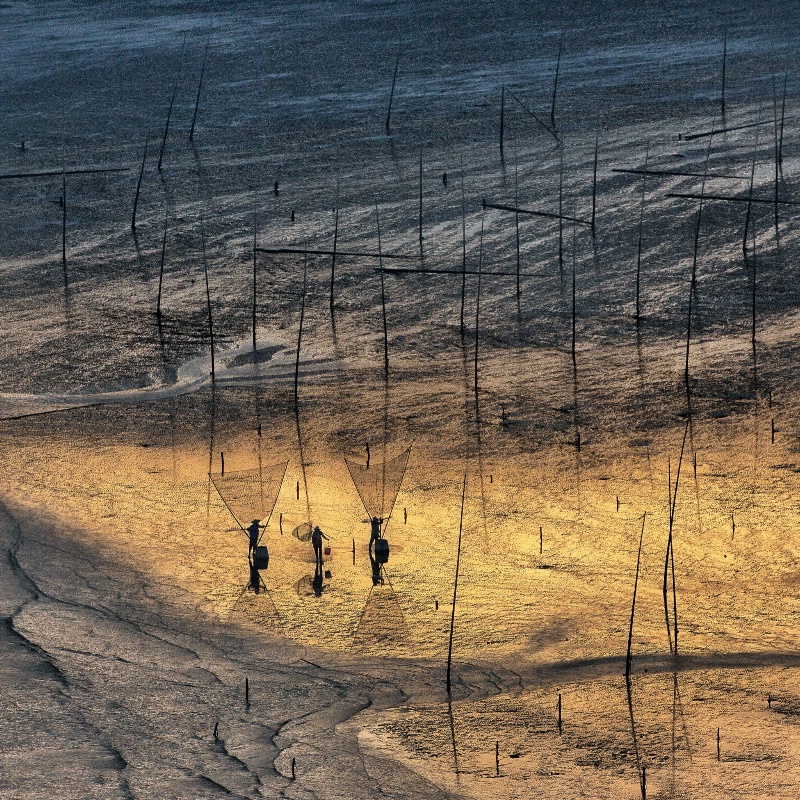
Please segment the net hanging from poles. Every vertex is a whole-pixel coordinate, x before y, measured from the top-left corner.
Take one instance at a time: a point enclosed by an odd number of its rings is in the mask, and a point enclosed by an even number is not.
[[[387,519],[391,514],[407,467],[411,446],[399,455],[382,463],[362,464],[345,458],[346,465],[363,505],[369,516]]]
[[[288,465],[288,460],[275,464],[247,470],[210,474],[210,478],[217,492],[228,510],[243,530],[254,518],[267,523],[274,509]]]

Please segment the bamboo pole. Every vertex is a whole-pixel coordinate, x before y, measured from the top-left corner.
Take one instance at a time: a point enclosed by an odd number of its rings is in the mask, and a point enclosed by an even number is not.
[[[163,280],[165,261],[165,254],[167,233],[168,221],[168,208],[165,212],[164,227],[161,252],[158,289],[156,315],[159,320],[161,319],[161,307]]]
[[[62,264],[65,289],[68,281],[67,271],[66,250],[66,236],[67,214],[66,174],[65,169],[62,172]]]
[[[209,45],[207,42],[203,59],[196,98],[192,121],[189,136],[189,141],[193,143],[193,138],[198,111],[207,59]]]
[[[501,89],[500,123],[500,134],[499,138],[501,161],[504,159],[504,122],[505,90],[505,85]]]
[[[628,641],[627,645],[625,675],[626,679],[630,679],[632,657],[631,653],[632,649],[632,641],[636,599],[640,567],[642,546],[646,520],[646,510],[643,515],[637,558],[631,613],[630,617]]]
[[[636,280],[635,317],[637,328],[640,323],[640,283],[641,261],[642,245],[643,219],[645,203],[645,199],[646,181],[647,173],[645,172],[642,179],[642,187],[640,209],[638,232]],[[646,148],[645,163],[645,170],[646,170],[649,154],[649,143]]]
[[[331,265],[330,292],[330,296],[329,301],[331,314],[333,317],[334,311],[334,290],[335,272],[338,237],[339,218],[338,197],[338,188],[337,191],[337,204],[335,210],[334,236]]]
[[[724,30],[723,57],[722,64],[721,87],[721,114],[724,121],[725,117],[726,107],[725,98],[726,100],[726,71],[727,49],[727,26]]]
[[[257,336],[256,332],[257,318],[257,252],[256,248],[257,242],[257,219],[254,219],[253,232],[253,265],[252,288],[252,342],[255,362],[255,354],[257,350]]]
[[[463,480],[460,519],[457,549],[457,555],[450,625],[447,662],[446,675],[446,689],[449,697],[451,693],[451,672],[455,617],[460,561],[463,526],[465,495],[467,479],[467,475],[465,471]]]
[[[135,232],[136,230],[136,215],[143,176],[148,149],[148,140],[146,137],[144,151],[137,183],[132,214],[131,230]]]
[[[171,116],[178,86],[178,77],[176,80],[170,102],[161,146],[157,168],[159,172],[162,172],[162,161],[166,145]],[[180,69],[178,74],[180,76]]]
[[[551,126],[554,132],[557,128],[555,118],[556,99],[559,74],[563,43],[563,30],[560,36],[558,53],[557,57],[552,94],[550,120],[551,118]]]
[[[207,302],[208,318],[210,341],[211,363],[211,374],[212,382],[215,382],[215,353],[213,328],[212,311],[206,251],[204,225],[203,219],[201,215],[201,234],[203,261]]]
[[[554,219],[558,219],[584,225],[591,226],[591,220],[584,220],[574,216],[564,215],[561,213],[557,213],[528,209],[503,204],[491,203],[483,199],[482,202],[482,207],[491,209],[507,211],[518,214],[542,217]],[[560,201],[559,206],[563,205]]]
[[[385,294],[385,281],[382,267],[380,271],[382,316],[384,339],[384,360],[385,382],[388,386],[389,374],[388,334]],[[381,237],[379,213],[377,201],[375,205],[378,242],[378,252],[381,253]]]
[[[477,289],[475,327],[474,368],[474,390],[477,407],[479,388],[479,372],[478,368],[479,360],[479,323],[481,292],[482,264],[483,234],[484,236],[484,216],[482,213],[479,246],[479,255]],[[476,424],[480,425],[479,419]]]
[[[539,116],[534,112],[507,87],[505,87],[505,92],[530,116],[542,127],[560,144],[561,142],[556,133],[549,125],[539,118]]]
[[[418,218],[420,259],[424,259],[423,246],[423,171],[422,148],[420,146],[419,165],[419,209]]]
[[[299,410],[299,371],[301,348],[302,337],[305,309],[307,281],[307,256],[304,256],[303,265],[303,285],[301,299],[301,309],[296,356],[294,383],[294,406],[296,414]]]
[[[390,135],[390,121],[393,98],[395,90],[397,76],[399,67],[399,63],[402,50],[401,45],[398,50],[394,71],[386,119],[385,128],[386,136]]]
[[[462,277],[461,298],[460,321],[460,333],[463,340],[465,332],[465,302],[466,280],[466,212],[463,161],[463,156],[461,162],[462,227]]]
[[[592,202],[591,227],[592,235],[595,235],[596,207],[597,179],[598,154],[599,146],[599,129],[596,135],[593,168]]]

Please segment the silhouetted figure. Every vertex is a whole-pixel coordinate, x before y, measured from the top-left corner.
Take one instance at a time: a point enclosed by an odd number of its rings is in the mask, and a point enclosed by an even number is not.
[[[279,182],[275,180],[274,187],[274,195],[277,196],[279,195]]]
[[[294,223],[295,221],[295,213],[294,209],[292,209],[291,214],[291,223]]]
[[[315,559],[318,569],[321,574],[321,567],[323,563],[322,554],[322,543],[323,539],[328,540],[330,539],[320,530],[319,526],[315,526],[313,530],[311,539],[313,548],[314,549]]]
[[[370,548],[369,555],[372,572],[372,580],[373,586],[383,585],[383,579],[381,575],[381,564],[377,562],[373,556],[372,550]]]
[[[249,540],[249,545],[248,556],[251,556],[255,550],[260,536],[260,531],[267,526],[263,525],[260,525],[260,520],[254,519],[251,524],[247,529]]]
[[[320,562],[316,566],[314,576],[312,580],[312,586],[315,596],[320,597],[322,594],[324,588],[323,583],[323,576]]]
[[[375,541],[381,538],[381,526],[385,520],[374,515],[370,521],[371,527],[371,535],[369,545],[370,553]]]
[[[261,585],[261,580],[259,572],[255,567],[251,565],[250,568],[250,576],[249,587],[254,593],[259,594]]]
[[[447,172],[444,172],[442,177],[443,185],[446,188],[448,184],[448,177]]]

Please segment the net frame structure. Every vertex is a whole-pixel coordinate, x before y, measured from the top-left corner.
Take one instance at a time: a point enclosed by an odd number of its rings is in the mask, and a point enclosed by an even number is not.
[[[410,446],[396,456],[379,464],[362,463],[345,457],[344,461],[360,499],[370,519],[376,517],[387,522],[391,516],[408,464],[412,447]],[[391,502],[387,504],[387,497],[391,497]],[[387,467],[390,473],[387,477]]]
[[[246,533],[246,526],[252,519],[257,519],[267,525],[273,513],[289,464],[288,459],[271,465],[258,467],[253,469],[215,473],[209,473],[209,478],[221,500],[242,531]]]

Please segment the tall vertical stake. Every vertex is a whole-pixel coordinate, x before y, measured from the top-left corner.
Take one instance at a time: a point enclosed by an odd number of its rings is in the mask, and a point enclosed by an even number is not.
[[[419,240],[420,258],[424,258],[423,249],[423,172],[422,151],[422,147],[420,147],[419,164]]]
[[[167,140],[168,133],[173,106],[177,91],[180,73],[180,69],[176,80],[171,98],[162,141],[157,168],[160,174],[162,170],[162,162]]]
[[[457,549],[457,557],[454,583],[453,600],[452,604],[446,674],[446,688],[448,696],[451,694],[451,670],[455,615],[460,561],[461,545],[463,526],[464,507],[467,476],[465,471],[463,481],[459,530]]]
[[[335,223],[331,267],[330,290],[330,300],[329,298],[331,314],[333,317],[334,309],[334,288],[335,272],[338,237],[339,211],[338,204],[338,185],[337,188],[337,201],[335,211]]]
[[[214,340],[211,302],[207,259],[206,254],[204,222],[201,214],[201,234],[203,261],[207,301],[208,319],[210,341],[211,363],[211,373],[212,383],[215,379],[215,355]]]
[[[724,30],[723,57],[722,65],[721,86],[721,112],[723,119],[723,128],[724,126],[724,120],[726,109],[725,101],[726,87],[726,69],[727,47],[727,26]]]
[[[296,357],[294,381],[294,406],[296,412],[299,408],[299,369],[303,328],[305,309],[307,281],[307,253],[304,251],[303,272],[303,285],[301,299],[301,310]],[[299,498],[299,482],[298,484],[298,500]]]
[[[164,228],[163,232],[160,265],[157,301],[156,315],[160,322],[161,316],[161,305],[164,269],[165,263],[165,255],[168,221],[168,208],[165,212]]]
[[[596,134],[593,168],[592,204],[591,223],[591,228],[593,237],[595,233],[596,209],[597,172],[598,161],[599,139],[599,129]]]
[[[137,182],[132,215],[131,230],[135,232],[136,228],[136,215],[141,185],[142,183],[148,149],[148,139],[145,140],[144,152]]]
[[[252,342],[254,357],[257,350],[257,336],[256,332],[257,318],[257,250],[257,218],[254,218],[253,237],[253,266],[252,289]]]
[[[385,279],[382,261],[381,236],[378,206],[376,201],[375,205],[378,240],[378,245],[379,265],[381,285],[381,293],[382,315],[384,339],[384,354],[385,382],[388,386],[389,374],[388,335],[388,331],[385,296]]]
[[[641,557],[641,553],[646,520],[646,512],[645,510],[642,521],[642,526],[638,551],[634,585],[632,605],[629,628],[629,632],[627,648],[625,674],[626,678],[630,678],[631,666],[631,657],[633,628],[635,609],[636,597],[637,591]]]
[[[66,233],[67,211],[66,178],[65,161],[62,165],[62,264],[65,289],[68,281],[67,274],[66,247]]]
[[[397,56],[393,77],[385,126],[385,130],[387,137],[390,133],[390,121],[393,97],[395,88],[399,65],[399,62],[402,49],[400,44]]]
[[[557,59],[552,93],[551,112],[550,116],[552,129],[556,130],[555,110],[556,104],[557,90],[563,42],[563,30],[562,30],[559,42],[559,47]]]
[[[206,65],[209,46],[207,42],[203,59],[196,98],[195,106],[189,135],[189,141],[193,143],[193,138],[198,111]]]
[[[461,299],[460,322],[460,333],[463,340],[465,330],[465,300],[466,278],[466,223],[465,194],[463,162],[463,155],[461,161],[461,184],[462,206],[462,278]]]
[[[500,134],[499,138],[501,161],[503,160],[504,156],[504,107],[505,87],[501,86],[501,98],[500,121]]]

